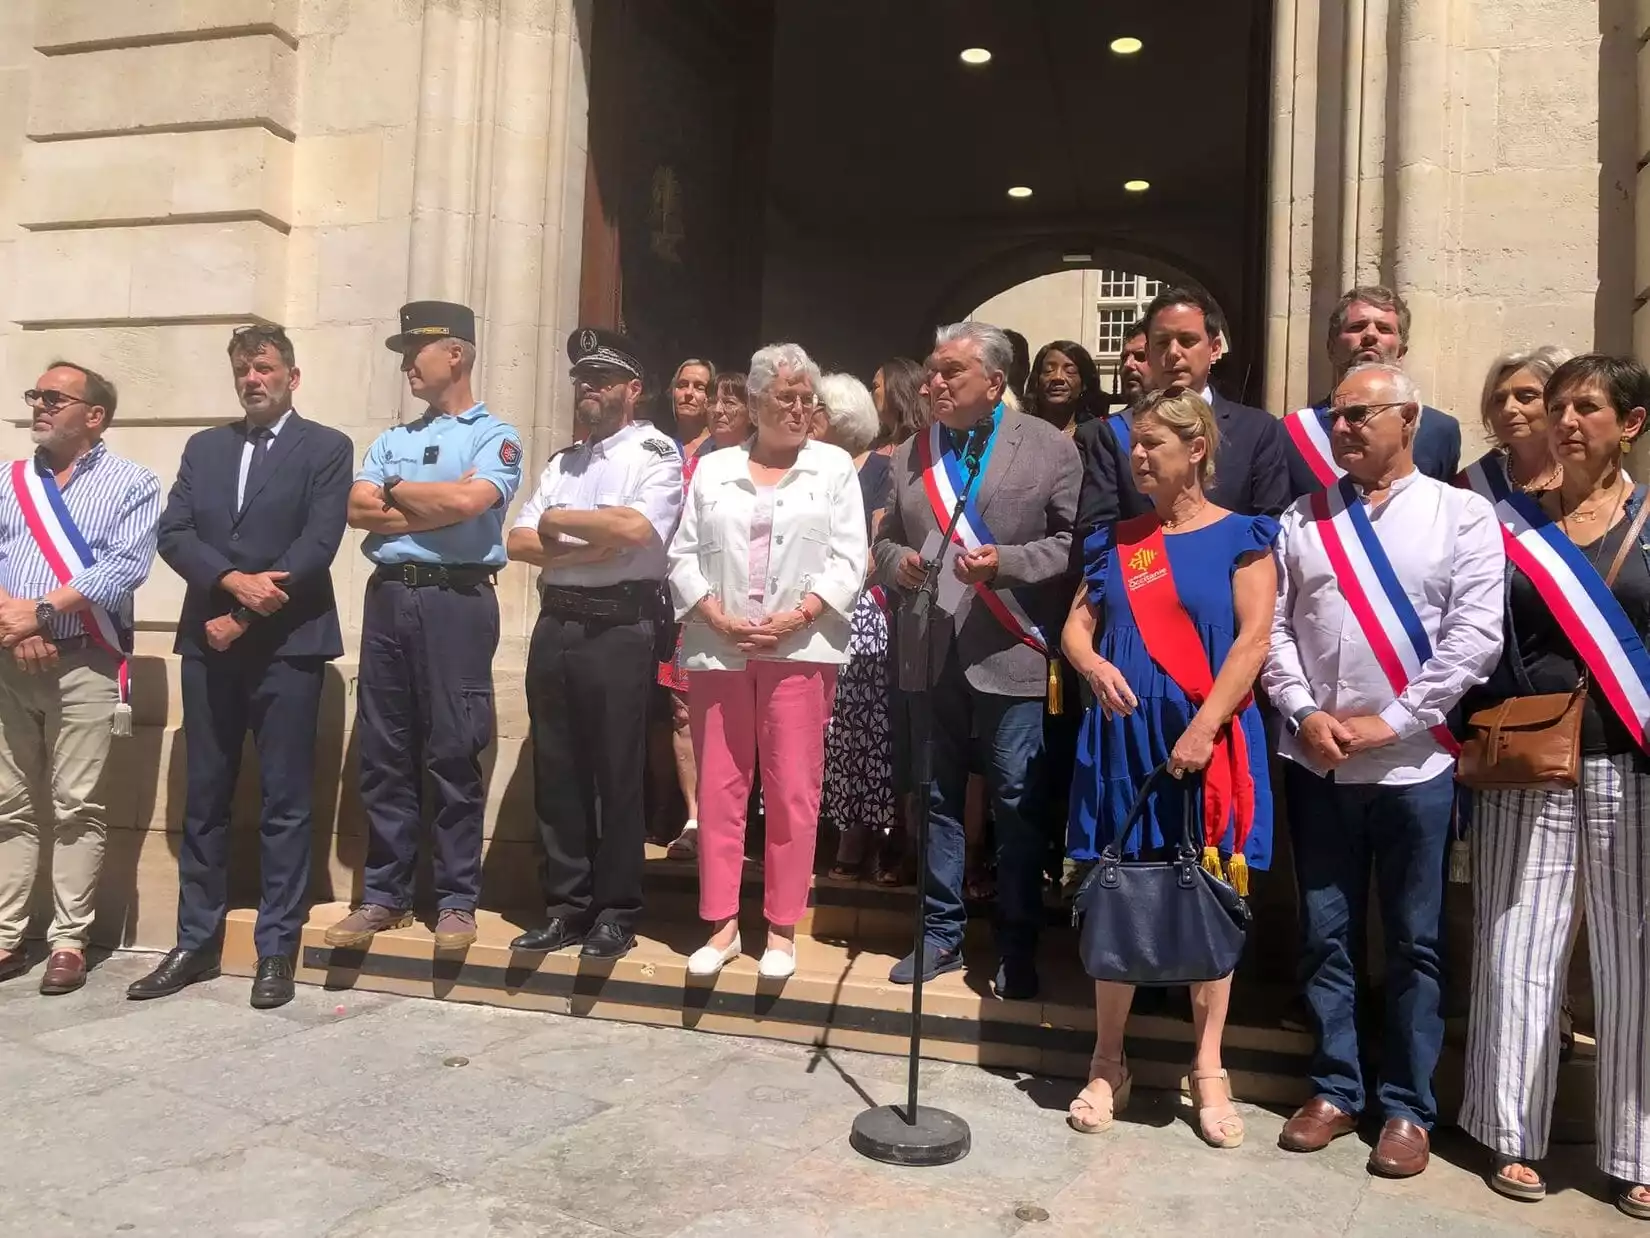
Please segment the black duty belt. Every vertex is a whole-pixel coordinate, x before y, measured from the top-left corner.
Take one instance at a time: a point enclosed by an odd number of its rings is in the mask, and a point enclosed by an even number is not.
[[[376,581],[395,582],[411,588],[431,587],[445,589],[460,589],[493,583],[499,569],[483,565],[433,565],[408,563],[378,566],[373,575]]]
[[[660,581],[632,581],[608,586],[579,587],[540,585],[542,609],[560,618],[597,619],[615,623],[631,623],[660,618],[664,610]]]

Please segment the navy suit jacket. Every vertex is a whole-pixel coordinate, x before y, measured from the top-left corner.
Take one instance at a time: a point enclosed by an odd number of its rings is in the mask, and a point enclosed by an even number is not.
[[[259,476],[249,479],[245,507],[237,514],[237,488],[245,436],[244,421],[200,431],[189,439],[158,530],[160,556],[186,581],[187,591],[175,641],[175,653],[201,658],[213,653],[203,632],[206,621],[234,610],[237,602],[217,582],[229,572],[287,571],[290,575],[282,586],[290,600],[272,616],[254,618],[248,631],[230,647],[230,654],[251,657],[340,657],[344,650],[329,569],[344,536],[353,470],[353,445],[346,435],[293,414],[275,438]]]
[[[1428,406],[1423,406],[1413,446],[1415,464],[1419,472],[1446,484],[1451,484],[1459,473],[1462,441],[1460,425],[1454,416]],[[1317,492],[1323,487],[1286,430],[1283,435],[1287,450],[1292,499]],[[1319,408],[1327,407],[1327,400],[1313,406]]]

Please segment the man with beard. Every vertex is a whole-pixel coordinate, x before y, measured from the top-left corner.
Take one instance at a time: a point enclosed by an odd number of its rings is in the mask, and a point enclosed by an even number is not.
[[[1404,299],[1390,288],[1377,285],[1355,287],[1344,294],[1330,315],[1326,344],[1333,370],[1331,390],[1353,367],[1373,363],[1400,364],[1407,351],[1412,314]],[[1283,418],[1289,444],[1288,460],[1291,488],[1295,496],[1313,493],[1344,476],[1330,449],[1328,414],[1331,400],[1327,397]],[[1422,407],[1413,446],[1416,471],[1441,482],[1452,483],[1458,473],[1462,438],[1459,424],[1453,416],[1429,406]]]
[[[259,834],[261,895],[254,939],[259,960],[250,1003],[261,1010],[282,1006],[294,996],[293,960],[299,944],[311,866],[312,801],[317,725],[327,662],[344,654],[330,568],[344,535],[354,449],[347,435],[296,414],[293,401],[301,379],[291,340],[278,326],[250,325],[232,333],[227,351],[244,420],[200,431],[188,441],[160,524],[159,553],[188,586],[174,644],[180,658],[188,785],[179,858],[177,947],[126,992],[133,1001],[163,997],[218,974],[223,926],[228,903],[231,808],[247,730],[255,739],[263,795]]]
[[[400,355],[411,393],[429,406],[419,420],[384,431],[369,449],[349,496],[349,524],[368,533],[362,549],[375,566],[363,606],[357,718],[361,799],[369,824],[362,905],[325,933],[329,947],[364,947],[377,932],[409,925],[426,776],[434,790],[433,871],[438,907],[434,944],[440,950],[463,950],[475,941],[485,796],[481,756],[494,737],[492,661],[500,635],[494,578],[507,559],[501,539],[506,506],[519,485],[522,450],[518,434],[472,395],[477,330],[473,311],[463,305],[428,300],[401,307],[400,330],[385,345]]]
[[[581,956],[612,960],[630,950],[641,909],[645,824],[644,793],[648,705],[661,650],[670,648],[661,586],[667,575],[666,552],[683,504],[683,466],[672,438],[636,416],[646,378],[634,344],[617,333],[584,327],[567,339],[580,443],[554,455],[508,536],[509,557],[540,567],[541,612],[531,639],[526,677],[534,763],[535,812],[544,849],[543,881],[548,922],[513,941],[514,950],[545,953],[582,942]]]
[[[1074,434],[1084,471],[1072,546],[1074,569],[1080,575],[1083,541],[1098,528],[1141,514],[1151,506],[1135,487],[1128,457],[1132,442],[1132,411],[1147,389],[1147,322],[1140,320],[1129,329],[1116,365],[1117,397],[1124,405],[1106,416],[1079,423]]]
[[[113,454],[102,441],[117,408],[111,383],[83,365],[55,361],[23,397],[29,408],[35,453],[0,470],[0,981],[21,974],[27,966],[22,944],[43,836],[48,836],[53,907],[48,959],[39,988],[44,995],[65,994],[83,986],[86,974],[85,950],[107,830],[108,783],[103,776],[113,736],[131,734],[127,665],[133,621],[132,596],[150,572],[160,500],[159,480],[145,468]]]

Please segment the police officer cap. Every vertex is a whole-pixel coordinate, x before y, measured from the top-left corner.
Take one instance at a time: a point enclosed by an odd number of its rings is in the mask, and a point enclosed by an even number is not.
[[[645,369],[639,357],[639,351],[633,341],[621,334],[600,328],[584,327],[571,332],[567,341],[567,352],[575,370],[584,365],[598,365],[627,372],[639,379],[645,379]]]
[[[475,313],[468,306],[442,301],[417,301],[402,306],[400,312],[400,332],[387,338],[386,347],[393,351],[402,352],[410,346],[423,344],[445,338],[454,338],[474,345],[476,341]]]

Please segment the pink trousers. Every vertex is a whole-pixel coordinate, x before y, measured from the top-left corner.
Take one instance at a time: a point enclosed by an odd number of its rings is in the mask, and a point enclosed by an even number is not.
[[[747,807],[759,753],[766,820],[764,913],[771,925],[794,925],[805,913],[814,860],[827,725],[834,697],[838,667],[826,663],[750,660],[743,671],[690,671],[688,697],[693,745],[698,769],[698,854],[701,918],[714,922],[737,916],[743,865]]]

